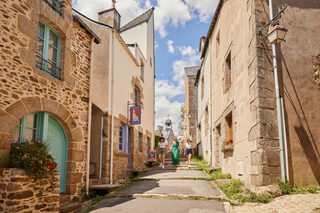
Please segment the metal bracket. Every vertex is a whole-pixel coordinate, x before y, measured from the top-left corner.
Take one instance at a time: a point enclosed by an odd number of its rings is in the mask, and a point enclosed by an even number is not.
[[[282,8],[277,15],[264,26],[259,30],[259,34],[260,33],[267,27],[271,25],[272,26],[274,26],[276,22],[277,23],[281,17],[282,13],[285,13],[283,12],[287,9],[288,5],[286,4],[284,4]]]

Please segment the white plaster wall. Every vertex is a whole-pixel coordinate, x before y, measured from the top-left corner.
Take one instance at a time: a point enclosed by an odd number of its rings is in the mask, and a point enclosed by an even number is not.
[[[147,56],[147,46],[148,28],[148,24],[145,22],[141,24],[129,29],[125,31],[120,33],[120,34],[124,41],[128,44],[138,43],[139,47],[144,55],[145,56]]]

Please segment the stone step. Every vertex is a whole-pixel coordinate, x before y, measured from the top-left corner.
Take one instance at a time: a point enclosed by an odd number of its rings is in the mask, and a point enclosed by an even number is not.
[[[69,195],[60,195],[60,205],[67,204],[65,203],[70,203],[71,201],[71,196]]]
[[[102,180],[100,179],[94,179],[90,178],[89,182],[89,186],[95,185],[99,185],[102,184]]]
[[[62,205],[60,207],[60,213],[76,213],[80,212],[81,208],[81,203],[70,203]]]
[[[91,190],[100,190],[109,191],[113,191],[118,188],[124,185],[122,184],[99,184],[97,185],[90,185],[89,188]]]

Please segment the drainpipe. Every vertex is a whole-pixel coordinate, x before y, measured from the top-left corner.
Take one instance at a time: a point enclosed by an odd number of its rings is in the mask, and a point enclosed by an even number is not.
[[[111,41],[110,42],[111,46],[111,50],[109,58],[110,59],[111,77],[111,138],[110,159],[110,184],[113,184],[113,152],[114,134],[114,98],[113,100],[114,92],[114,36],[115,30],[111,30],[112,34],[110,37]]]
[[[91,136],[91,129],[92,111],[92,87],[93,69],[93,54],[92,50],[94,43],[94,38],[92,38],[91,45],[90,64],[89,91],[89,101],[88,120],[88,136],[87,155],[87,159],[86,178],[86,191],[87,195],[89,191],[89,181],[90,163],[90,154]]]
[[[288,158],[288,153],[286,133],[286,127],[285,122],[284,109],[283,98],[281,98],[281,99],[282,119],[284,133],[283,137],[284,135],[284,148],[285,154],[286,170],[286,177],[289,182],[289,174],[288,161],[289,163]]]
[[[282,181],[286,181],[285,168],[284,149],[284,143],[283,134],[285,133],[283,130],[283,126],[284,122],[282,122],[282,117],[283,107],[281,104],[281,99],[280,95],[279,86],[278,73],[277,62],[276,45],[272,43],[272,52],[273,62],[274,74],[275,82],[276,100],[277,108],[278,128],[279,140],[280,156],[281,176]],[[272,0],[269,0],[270,20],[272,20],[274,16],[273,13],[273,5]]]

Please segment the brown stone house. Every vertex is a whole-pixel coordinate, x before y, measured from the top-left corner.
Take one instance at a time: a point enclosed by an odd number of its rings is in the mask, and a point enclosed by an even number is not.
[[[155,80],[154,76],[154,44],[153,27],[154,9],[152,8],[120,28],[121,17],[115,7],[98,13],[98,21],[91,20],[83,16],[81,20],[87,24],[101,39],[101,43],[93,46],[93,72],[92,117],[91,123],[92,125],[90,149],[90,188],[109,186],[106,184],[122,183],[129,178],[132,172],[138,172],[145,169],[147,160],[147,153],[154,143],[154,84]],[[130,125],[129,118],[130,120],[129,107],[138,105],[142,108],[140,125]]]
[[[269,6],[267,0],[221,0],[213,17],[202,51],[202,59],[210,54],[211,62],[210,68],[211,74],[212,114],[213,138],[209,143],[213,144],[212,165],[222,168],[223,172],[230,173],[233,177],[241,179],[247,184],[258,185],[274,184],[281,175],[277,113],[271,45],[266,38],[267,29],[261,32],[262,27],[269,22]],[[291,183],[301,185],[318,185],[320,181],[320,132],[319,128],[320,120],[319,112],[320,100],[320,92],[315,79],[316,75],[313,66],[313,60],[316,65],[316,57],[319,53],[319,36],[320,2],[316,0],[306,1],[290,0],[274,1],[274,15],[280,11],[284,3],[289,5],[278,22],[289,30],[285,41],[276,47],[280,84],[280,95],[283,100],[287,142],[288,146],[288,178]]]
[[[87,167],[88,131],[89,127],[88,122],[89,97],[90,90],[91,59],[92,43],[99,43],[99,39],[77,16],[72,14],[72,0],[53,1],[39,0],[1,0],[0,5],[0,120],[0,169],[8,166],[10,148],[9,141],[17,141],[25,139],[39,139],[48,143],[52,154],[58,163],[60,171],[60,189],[54,199],[59,199],[59,191],[61,195],[61,202],[75,200],[80,197],[86,184]],[[45,203],[39,210],[46,207]]]

